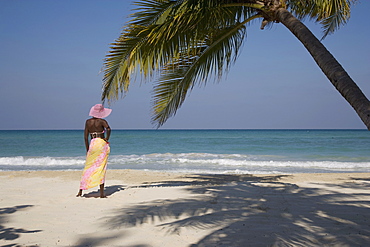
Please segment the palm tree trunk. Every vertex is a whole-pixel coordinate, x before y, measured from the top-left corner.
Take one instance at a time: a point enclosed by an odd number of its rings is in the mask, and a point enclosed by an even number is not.
[[[312,33],[303,23],[293,16],[290,12],[283,8],[279,8],[276,13],[277,15],[277,19],[291,31],[303,44],[312,56],[323,72],[334,86],[354,109],[368,129],[370,131],[370,103],[364,94],[339,63],[316,37]]]

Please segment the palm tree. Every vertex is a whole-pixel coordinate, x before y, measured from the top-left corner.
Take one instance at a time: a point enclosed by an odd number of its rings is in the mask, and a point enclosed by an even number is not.
[[[235,61],[239,53],[239,49],[245,39],[247,26],[260,19],[261,29],[276,23],[281,23],[286,27],[299,39],[309,52],[328,79],[354,109],[370,131],[370,102],[338,62],[323,45],[300,20],[307,17],[321,24],[324,30],[323,38],[332,33],[349,20],[351,6],[358,0],[141,0],[134,3],[139,7],[125,27],[121,35],[112,45],[110,53],[105,57],[104,70],[102,101],[110,101],[118,99],[119,95],[127,93],[133,75],[140,73],[144,79],[158,78],[154,84],[153,97],[153,114],[152,121],[159,127],[164,124],[167,119],[175,114],[184,101],[188,92],[197,84],[201,84],[212,78],[219,80]]]

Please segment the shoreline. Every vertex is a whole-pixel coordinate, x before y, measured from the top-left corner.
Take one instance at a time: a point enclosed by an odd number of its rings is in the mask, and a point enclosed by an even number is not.
[[[3,187],[0,202],[0,244],[12,246],[144,246],[163,246],[167,247],[178,246],[304,246],[366,246],[370,241],[370,173],[309,173],[287,174],[198,174],[146,171],[122,169],[124,170],[108,170],[106,180],[106,199],[98,198],[99,192],[97,187],[84,192],[84,197],[76,199],[81,171],[0,171]]]
[[[283,182],[305,182],[315,180],[323,182],[334,182],[334,180],[345,177],[369,177],[370,182],[370,172],[335,172],[305,173],[267,173],[263,174],[255,173],[257,174],[247,173],[195,173],[171,171],[147,170],[125,169],[108,169],[107,171],[106,180],[109,184],[109,180],[122,180],[122,182],[131,183],[140,183],[164,181],[169,178],[179,180],[189,180],[188,176],[213,176],[228,177],[226,176],[235,177],[277,177]],[[0,171],[0,177],[4,176],[12,178],[40,177],[41,178],[59,178],[74,181],[78,184],[83,168],[79,170],[22,170]]]

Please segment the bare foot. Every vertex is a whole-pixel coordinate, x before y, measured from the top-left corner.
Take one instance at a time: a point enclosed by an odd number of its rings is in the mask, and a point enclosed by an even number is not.
[[[82,195],[82,191],[81,188],[76,196],[77,197],[81,197]]]

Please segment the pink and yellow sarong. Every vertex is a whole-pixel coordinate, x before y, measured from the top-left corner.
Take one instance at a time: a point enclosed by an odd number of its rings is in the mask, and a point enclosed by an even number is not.
[[[95,138],[90,141],[89,149],[86,158],[85,168],[84,168],[80,184],[80,189],[85,190],[89,189],[104,183],[105,181],[105,177],[108,157],[110,152],[110,148],[109,144],[104,140],[100,138]]]

